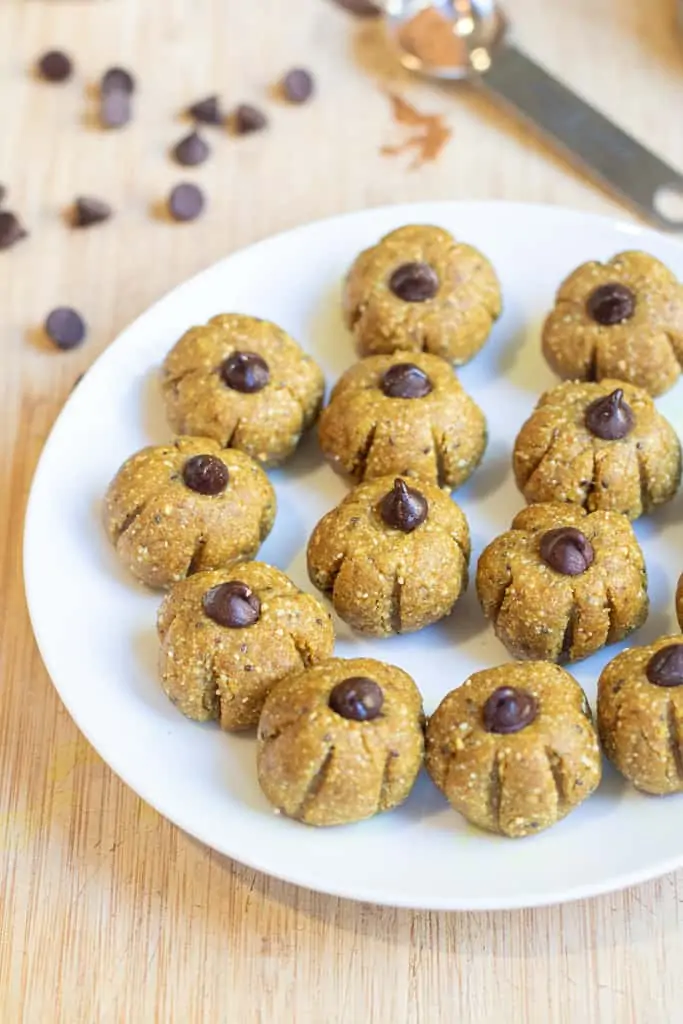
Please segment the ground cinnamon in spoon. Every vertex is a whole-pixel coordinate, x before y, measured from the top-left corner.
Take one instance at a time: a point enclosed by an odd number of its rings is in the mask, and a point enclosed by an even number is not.
[[[466,65],[468,61],[468,50],[462,39],[455,34],[454,22],[434,7],[427,7],[420,11],[400,27],[397,34],[398,42],[403,50],[415,56],[421,63],[435,67],[454,67]]]
[[[397,155],[412,149],[416,150],[415,157],[410,169],[417,169],[425,163],[435,161],[452,135],[452,131],[445,123],[442,115],[423,114],[399,95],[390,94],[389,98],[392,105],[394,119],[399,124],[416,129],[403,143],[392,146],[388,145],[382,146],[380,152],[384,155]]]

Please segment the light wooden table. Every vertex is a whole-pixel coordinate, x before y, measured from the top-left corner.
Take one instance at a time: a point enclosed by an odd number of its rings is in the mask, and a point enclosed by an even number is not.
[[[0,0],[0,177],[32,232],[30,240],[0,255],[0,405],[2,449],[0,495],[0,1014],[3,1024],[221,1022],[245,1024],[421,1024],[539,1022],[664,1024],[682,1019],[683,873],[604,899],[538,912],[452,915],[400,912],[326,898],[271,881],[206,850],[159,817],[117,780],[77,732],[46,676],[32,638],[23,602],[20,545],[25,499],[39,450],[75,378],[128,322],[168,289],[224,254],[263,236],[314,218],[380,203],[427,198],[494,197],[553,202],[612,214],[618,208],[482,100],[394,76],[373,24],[357,22],[319,0]],[[674,30],[674,0],[508,0],[522,43],[678,167],[683,165],[683,54]],[[214,131],[215,157],[203,169],[184,173],[167,159],[167,148],[182,132],[174,114],[187,102],[218,89],[229,103],[247,99],[265,103],[268,83],[294,63],[313,67],[320,83],[317,101],[302,109],[270,105],[272,128],[266,135],[237,141]],[[399,138],[380,87],[390,81],[422,108],[447,112],[455,136],[438,163],[410,173],[402,159],[381,157],[378,148]],[[132,66],[141,80],[135,124],[121,133],[101,133],[88,123],[85,85],[115,61]],[[189,177],[205,184],[211,207],[201,223],[179,227],[151,216],[150,209],[174,181]],[[70,355],[50,351],[35,328],[57,303],[81,308],[91,326],[88,343]],[[120,211],[114,222],[88,232],[70,233],[60,218],[60,209],[79,191],[108,197]],[[69,49],[78,64],[77,78],[65,87],[39,84],[28,73],[35,56],[53,45]]]

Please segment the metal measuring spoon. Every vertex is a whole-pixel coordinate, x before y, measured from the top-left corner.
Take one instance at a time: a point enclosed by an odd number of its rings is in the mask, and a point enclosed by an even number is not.
[[[668,196],[683,198],[683,176],[610,121],[593,107],[554,78],[510,41],[508,21],[494,0],[454,0],[431,3],[427,0],[380,0],[402,63],[408,69],[442,79],[469,80],[507,105],[547,136],[569,157],[650,220],[666,230],[683,230],[683,219],[670,218],[662,207]],[[447,64],[430,63],[424,47],[412,47],[407,27],[416,17],[423,17],[431,7],[451,22],[453,38],[449,39]]]

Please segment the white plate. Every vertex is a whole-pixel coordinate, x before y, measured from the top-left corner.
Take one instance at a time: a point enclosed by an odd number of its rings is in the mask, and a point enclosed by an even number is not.
[[[483,352],[461,372],[462,380],[489,417],[490,442],[483,466],[457,495],[472,525],[475,561],[482,547],[507,526],[522,502],[510,477],[511,440],[542,390],[556,382],[538,351],[540,323],[563,276],[586,258],[608,258],[620,249],[642,247],[663,259],[683,278],[683,247],[650,231],[560,209],[498,203],[429,203],[368,211],[316,223],[263,242],[218,263],[162,299],[112,343],[78,386],[52,430],[35,476],[26,519],[24,566],[29,607],[40,651],[62,699],[83,733],[117,774],[158,811],[213,848],[274,876],[328,893],[390,905],[440,909],[495,909],[547,904],[613,890],[683,865],[683,798],[656,799],[636,794],[608,769],[598,793],[560,825],[539,836],[514,842],[468,828],[423,774],[404,808],[355,826],[318,831],[272,814],[255,778],[253,737],[232,737],[182,718],[156,683],[155,615],[160,597],[133,584],[119,568],[99,523],[101,496],[120,462],[139,447],[169,437],[157,388],[157,367],[184,329],[224,310],[251,313],[279,322],[322,362],[330,383],[355,359],[352,344],[340,318],[340,281],[355,254],[389,230],[408,222],[438,223],[481,248],[494,262],[504,288],[505,312]],[[340,624],[338,654],[374,656],[402,666],[417,679],[428,712],[472,671],[504,662],[507,655],[482,618],[472,588],[451,619],[416,635],[381,641],[355,638]],[[306,589],[305,545],[316,520],[346,493],[347,487],[322,461],[312,436],[287,468],[273,474],[279,501],[278,523],[259,556],[286,570]],[[635,528],[646,550],[651,583],[652,613],[635,642],[648,642],[674,628],[673,599],[677,575],[683,568],[682,497]],[[620,649],[614,646],[573,669],[592,700],[599,670]],[[683,432],[683,387],[680,383],[658,405]]]

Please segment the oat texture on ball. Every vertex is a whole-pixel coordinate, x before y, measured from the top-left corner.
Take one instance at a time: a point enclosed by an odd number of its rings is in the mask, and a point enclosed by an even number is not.
[[[411,677],[401,669],[370,658],[349,659],[333,658],[285,680],[272,689],[264,705],[258,728],[257,763],[259,783],[266,797],[278,811],[309,825],[330,826],[363,820],[401,804],[408,797],[423,761],[423,716],[421,695]]]
[[[483,254],[473,247],[457,240],[445,229],[426,225],[408,225],[392,232],[357,257],[348,274],[344,294],[344,306],[347,323],[354,332],[360,354],[428,352],[440,356],[457,365],[467,362],[481,349],[501,311],[501,289],[493,267]]]
[[[601,742],[606,755],[621,774],[637,788],[648,793],[660,795],[683,791],[683,754],[681,748],[683,733],[683,635],[663,636],[651,645],[627,649],[607,665],[600,677],[598,687],[598,725]]]
[[[643,553],[627,517],[611,510],[588,513],[577,506],[546,502],[528,507],[516,515],[510,530],[492,541],[482,553],[477,567],[477,591],[483,611],[492,623],[497,636],[515,658],[522,660],[573,661],[587,657],[605,646],[623,639],[646,620],[648,612],[647,575]]]
[[[656,397],[672,387],[680,377],[683,365],[683,286],[664,264],[651,255],[638,251],[621,252],[606,263],[589,262],[580,266],[562,283],[557,293],[555,306],[547,318],[543,330],[543,352],[551,368],[562,378],[572,380],[618,379],[641,387]]]
[[[334,388],[319,423],[320,446],[335,469],[359,482],[389,475],[419,477],[443,487],[454,488],[465,482],[481,460],[486,446],[486,422],[482,411],[465,391],[449,365],[439,357],[417,352],[407,357],[400,353],[371,356],[359,361],[344,373]]]
[[[199,573],[174,586],[165,597],[159,612],[157,626],[161,646],[159,664],[160,680],[165,693],[184,715],[197,721],[217,720],[223,729],[233,731],[255,727],[268,691],[280,680],[331,656],[335,639],[329,614],[315,597],[301,591],[282,571],[260,562],[249,562],[230,569]]]
[[[315,528],[308,544],[308,572],[314,585],[329,596],[338,615],[356,630],[374,636],[384,636],[418,630],[448,615],[467,585],[470,544],[469,528],[464,514],[448,495],[432,483],[404,478],[383,477],[358,486],[340,504],[325,515]]]
[[[426,736],[426,764],[429,774],[455,810],[480,828],[512,837],[532,835],[555,824],[587,799],[601,782],[601,757],[590,709],[583,690],[568,671],[546,662],[531,662],[525,665],[509,664],[475,673],[462,686],[447,695],[429,721]]]
[[[676,597],[676,609],[679,625],[683,631],[683,573],[679,580]]]
[[[263,464],[276,466],[292,455],[305,431],[316,419],[322,402],[324,381],[321,369],[285,331],[268,321],[238,314],[223,314],[214,317],[204,326],[193,327],[184,334],[165,359],[162,372],[162,386],[168,420],[177,433],[212,437],[223,446],[240,449]]]
[[[679,487],[681,476],[681,446],[676,432],[645,390],[623,382],[607,379],[600,382],[567,382],[557,386],[542,396],[531,416],[523,426],[515,442],[513,464],[517,483],[528,503],[559,501],[580,505],[589,511],[614,510],[635,519],[673,498]]]
[[[150,586],[164,588],[198,571],[228,566],[254,558],[273,525],[276,511],[275,493],[265,473],[253,459],[238,450],[224,450],[214,439],[197,437],[180,437],[172,444],[148,447],[131,456],[121,467],[108,488],[104,503],[104,519],[106,530],[120,560],[135,577]]]

